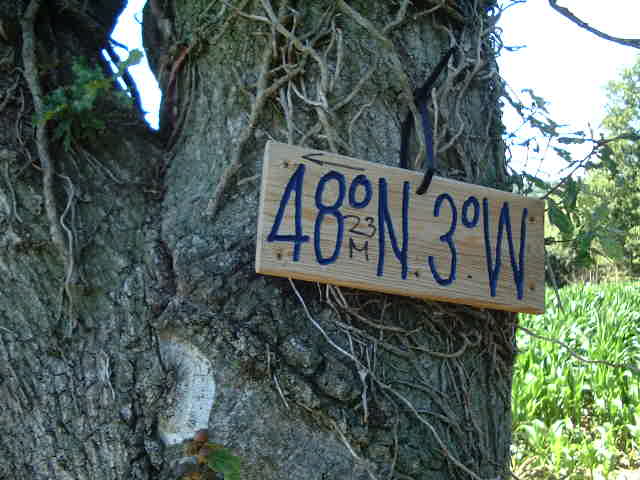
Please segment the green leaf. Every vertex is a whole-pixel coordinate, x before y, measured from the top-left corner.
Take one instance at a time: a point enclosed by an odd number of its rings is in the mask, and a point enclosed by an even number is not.
[[[551,188],[549,184],[543,180],[538,177],[535,176],[527,173],[524,173],[525,178],[538,188],[544,191],[548,191]]]
[[[221,447],[216,449],[207,456],[207,465],[213,470],[220,473],[223,473],[225,480],[241,480],[240,473],[241,475],[241,458],[232,454],[229,449]]]
[[[144,56],[141,50],[137,49],[134,49],[130,51],[127,59],[118,63],[117,67],[118,69],[117,76],[122,76],[127,68],[139,64],[143,57]]]
[[[523,176],[519,174],[515,173],[511,175],[511,183],[517,186],[519,192],[524,190],[524,185]]]
[[[565,186],[562,197],[563,204],[567,210],[571,210],[575,209],[576,205],[577,198],[580,188],[580,184],[571,177],[567,177],[565,182]]]
[[[599,204],[593,211],[591,217],[592,223],[596,225],[600,224],[609,214],[609,210],[607,204]]]
[[[548,211],[549,219],[553,225],[554,225],[559,229],[561,233],[565,235],[569,235],[573,233],[574,229],[574,225],[570,218],[557,204],[553,199],[549,199],[549,209]]]
[[[52,137],[55,140],[59,140],[71,135],[71,119],[62,119],[55,127],[53,130]]]
[[[595,237],[595,233],[592,231],[585,231],[579,233],[576,239],[575,244],[576,263],[580,266],[580,265],[584,266],[588,265],[591,261],[591,257],[590,252],[592,242]]]
[[[544,134],[551,137],[554,137],[558,135],[557,128],[558,125],[554,122],[550,121],[551,122],[545,122],[535,118],[536,117],[530,117],[530,122],[533,128],[537,128]]]
[[[610,258],[614,260],[619,260],[623,259],[625,255],[623,246],[618,237],[614,234],[609,232],[605,232],[605,234],[601,236],[598,236],[598,241],[602,248],[605,255]]]
[[[562,144],[581,144],[587,141],[583,138],[577,137],[558,137],[557,141]]]
[[[571,162],[572,160],[571,153],[568,151],[564,149],[556,147],[553,147],[553,149],[557,155],[567,162]]]
[[[614,159],[614,153],[609,146],[601,147],[600,154],[600,159],[602,164],[611,174],[613,177],[619,173],[619,169]]]
[[[132,66],[137,64],[142,60],[143,56],[144,56],[142,51],[138,49],[133,49],[130,53],[128,58],[126,62],[127,62],[128,66]]]
[[[546,106],[548,102],[541,97],[537,95],[534,94],[533,90],[528,88],[528,89],[521,90],[529,95],[536,107],[548,113]]]

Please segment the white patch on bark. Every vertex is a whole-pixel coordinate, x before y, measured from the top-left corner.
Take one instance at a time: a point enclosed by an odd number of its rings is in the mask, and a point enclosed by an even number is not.
[[[166,368],[173,372],[175,383],[170,390],[167,408],[160,415],[158,426],[160,436],[166,445],[177,444],[193,437],[197,430],[206,429],[208,425],[209,415],[212,408],[215,396],[215,383],[213,375],[213,366],[209,359],[191,343],[170,334],[160,335],[160,352],[162,360]]]

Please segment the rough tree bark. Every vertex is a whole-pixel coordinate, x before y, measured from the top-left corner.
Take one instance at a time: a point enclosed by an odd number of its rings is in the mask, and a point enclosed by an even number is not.
[[[499,11],[492,0],[431,1],[255,0],[150,0],[144,19],[146,47],[164,92],[161,133],[150,132],[137,113],[122,108],[107,94],[92,113],[107,124],[94,135],[77,135],[66,150],[53,136],[57,120],[36,123],[33,111],[54,88],[76,82],[68,67],[82,55],[92,64],[104,65],[100,52],[125,1],[82,2],[78,0],[2,1],[0,172],[0,478],[115,479],[180,478],[194,461],[182,448],[198,429],[207,428],[211,441],[229,448],[243,460],[243,479],[507,479],[511,432],[510,397],[515,319],[514,315],[258,276],[253,269],[261,156],[268,138],[396,165],[401,122],[408,110],[417,115],[412,96],[450,45],[457,48],[429,101],[441,176],[508,189],[498,101],[502,89],[494,59],[500,44],[494,31]],[[424,141],[417,138],[413,156],[423,158]]]

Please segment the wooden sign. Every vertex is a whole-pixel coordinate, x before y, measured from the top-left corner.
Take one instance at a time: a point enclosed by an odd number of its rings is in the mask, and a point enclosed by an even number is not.
[[[256,271],[260,273],[421,298],[513,311],[535,313],[544,313],[544,202],[493,189],[435,177],[427,193],[417,196],[416,190],[422,179],[423,173],[390,167],[340,155],[277,143],[268,142],[264,157],[257,239]]]

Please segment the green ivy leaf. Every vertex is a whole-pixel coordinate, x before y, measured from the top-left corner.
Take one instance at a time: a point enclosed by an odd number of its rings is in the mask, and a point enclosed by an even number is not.
[[[553,199],[549,199],[549,208],[548,213],[550,222],[557,227],[563,235],[569,235],[573,233],[574,229],[573,223],[570,218],[557,204]]]
[[[71,120],[67,119],[62,119],[58,123],[53,130],[52,137],[55,140],[63,139],[71,135]]]
[[[221,447],[216,449],[207,456],[207,465],[213,470],[220,473],[223,473],[225,480],[241,480],[240,473],[241,475],[241,458],[232,454],[230,450],[223,447]]]
[[[127,68],[139,64],[143,57],[144,56],[141,50],[137,49],[134,49],[130,51],[127,59],[118,63],[117,68],[118,69],[117,76],[122,76]]]
[[[143,52],[138,49],[134,49],[130,52],[129,57],[127,60],[128,64],[128,66],[132,66],[137,64],[141,61],[143,57]]]

